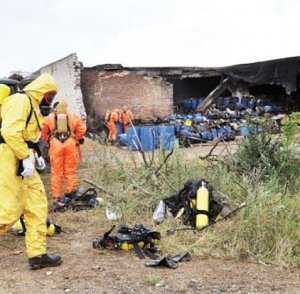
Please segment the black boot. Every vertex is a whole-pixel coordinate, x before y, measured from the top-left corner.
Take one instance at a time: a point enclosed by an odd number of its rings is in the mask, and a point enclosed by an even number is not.
[[[35,270],[47,267],[54,267],[59,266],[62,262],[62,260],[60,256],[56,255],[51,255],[45,254],[43,255],[31,258],[29,258],[29,266],[31,270]]]

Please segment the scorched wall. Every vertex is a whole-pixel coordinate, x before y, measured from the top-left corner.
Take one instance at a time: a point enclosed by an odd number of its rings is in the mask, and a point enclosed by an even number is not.
[[[76,53],[68,55],[64,58],[54,62],[39,69],[38,73],[49,73],[53,76],[56,81],[58,85],[59,90],[55,98],[55,102],[56,101],[63,99],[67,101],[69,110],[75,113],[85,120],[86,118],[86,112],[84,106],[82,97],[80,75],[81,77],[81,65],[78,59]]]
[[[83,68],[81,76],[81,85],[86,109],[90,119],[100,119],[104,117],[107,110],[111,110],[117,108],[122,108],[123,105],[127,105],[133,112],[136,119],[140,119],[144,121],[160,119],[165,117],[173,113],[173,86],[159,77],[149,77],[122,70],[100,70],[89,68]]]

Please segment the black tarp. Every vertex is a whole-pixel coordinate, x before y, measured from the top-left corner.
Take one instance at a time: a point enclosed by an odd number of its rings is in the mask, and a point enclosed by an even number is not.
[[[295,91],[299,88],[300,61],[300,57],[293,57],[289,58],[286,58],[248,64],[242,64],[228,67],[218,68],[217,71],[221,74],[227,77],[230,77],[232,81],[240,81],[245,82],[251,86],[270,84],[271,85],[279,85],[285,88],[286,92],[289,94]]]

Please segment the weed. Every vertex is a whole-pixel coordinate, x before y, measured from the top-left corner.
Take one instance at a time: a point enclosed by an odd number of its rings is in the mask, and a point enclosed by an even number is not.
[[[251,257],[259,260],[275,262],[284,265],[300,265],[300,226],[300,203],[299,199],[300,177],[300,164],[290,143],[293,132],[290,127],[282,134],[288,139],[282,140],[263,131],[244,140],[240,145],[236,153],[220,160],[212,166],[202,161],[197,161],[197,155],[191,160],[186,159],[185,152],[193,152],[192,148],[186,151],[176,150],[156,176],[155,172],[165,158],[162,151],[156,152],[152,166],[145,166],[138,153],[128,153],[113,148],[109,152],[102,146],[96,146],[93,155],[98,166],[92,169],[91,178],[116,196],[112,197],[103,196],[109,204],[121,209],[123,217],[121,221],[129,225],[141,223],[153,228],[152,217],[153,210],[158,201],[172,194],[181,188],[185,181],[192,179],[206,178],[221,195],[229,200],[233,208],[243,202],[247,202],[247,207],[241,211],[234,218],[219,224],[204,232],[194,234],[193,232],[180,232],[173,236],[166,236],[166,230],[181,225],[178,220],[169,219],[157,228],[162,234],[161,248],[163,254],[171,254],[186,250],[190,251],[195,255],[208,256],[206,255],[229,256],[240,258]],[[149,284],[158,284],[157,278],[148,277]],[[102,220],[100,224],[106,224],[108,220]]]
[[[154,286],[158,284],[161,280],[160,276],[156,275],[149,275],[145,277],[145,282],[147,285]]]

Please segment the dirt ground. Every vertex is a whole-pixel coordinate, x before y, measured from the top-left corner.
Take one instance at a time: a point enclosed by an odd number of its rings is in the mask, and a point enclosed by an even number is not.
[[[148,268],[144,266],[144,261],[139,259],[134,253],[118,251],[99,251],[92,248],[92,240],[103,232],[103,226],[101,221],[97,221],[100,210],[96,213],[81,212],[56,215],[57,223],[65,222],[64,233],[60,236],[49,238],[49,252],[60,252],[64,259],[63,265],[57,268],[50,268],[32,272],[27,269],[23,238],[6,235],[0,244],[9,248],[1,247],[0,255],[1,265],[0,293],[108,293],[255,293],[300,293],[300,271],[296,269],[289,269],[243,261],[216,259],[205,257],[194,257],[191,262],[181,263],[177,269],[155,268]],[[109,228],[108,223],[104,227]]]
[[[62,224],[64,233],[48,239],[49,252],[62,254],[64,261],[62,266],[33,272],[28,270],[23,237],[16,237],[10,234],[0,237],[0,293],[94,293],[246,293],[300,293],[300,269],[284,268],[273,265],[259,264],[253,262],[224,259],[217,259],[205,256],[193,257],[192,261],[180,264],[177,269],[155,268],[146,268],[143,260],[141,260],[131,252],[123,252],[99,251],[92,248],[92,241],[112,225],[105,220],[103,209],[99,208],[93,211],[72,212],[51,214],[58,224]],[[207,153],[200,147],[195,147],[199,149],[188,149],[187,156],[194,156]],[[112,147],[112,153],[118,153],[122,159],[129,155],[124,151],[117,151]],[[47,187],[49,179],[46,180]]]

